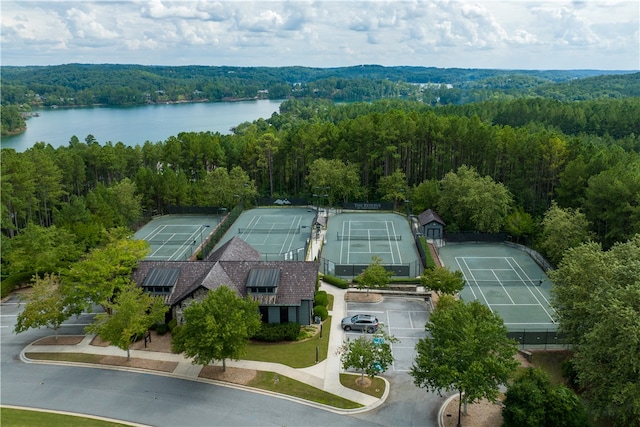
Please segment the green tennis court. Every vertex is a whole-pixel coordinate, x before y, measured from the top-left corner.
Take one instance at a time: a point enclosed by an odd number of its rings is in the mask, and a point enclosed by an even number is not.
[[[263,260],[304,261],[306,254],[306,245],[311,236],[313,221],[316,214],[314,210],[307,208],[286,207],[288,208],[258,208],[249,210],[242,213],[216,246],[214,250],[222,245],[235,236],[239,237],[260,253]]]
[[[440,259],[452,270],[458,270],[463,273],[466,284],[459,297],[464,300],[478,300],[502,317],[509,331],[524,330],[556,330],[555,313],[550,303],[551,282],[543,271],[528,254],[516,248],[498,244],[448,244],[440,249]]]
[[[412,233],[407,220],[404,216],[392,213],[343,213],[330,218],[327,226],[326,241],[323,251],[323,257],[330,265],[328,273],[340,276],[350,276],[359,273],[362,269],[371,264],[373,255],[382,259],[382,264],[386,266],[394,266],[393,271],[399,276],[415,276],[419,274],[420,264],[419,258]]]
[[[166,215],[154,219],[144,226],[134,234],[134,239],[145,240],[150,244],[151,250],[146,260],[179,261],[187,260],[196,253],[219,223],[219,217],[215,215]]]

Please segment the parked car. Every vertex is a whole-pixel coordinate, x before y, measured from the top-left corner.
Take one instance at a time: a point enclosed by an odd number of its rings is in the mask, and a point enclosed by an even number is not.
[[[348,331],[352,330],[370,333],[373,333],[377,331],[379,324],[378,320],[375,316],[366,314],[358,314],[351,317],[347,317],[341,320],[341,325],[344,331]]]

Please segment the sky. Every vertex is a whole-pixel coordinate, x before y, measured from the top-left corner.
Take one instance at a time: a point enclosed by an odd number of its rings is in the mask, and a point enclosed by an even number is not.
[[[167,1],[159,0],[123,1],[1,0],[0,5],[1,22],[0,61],[1,65],[53,65],[71,63],[108,63],[154,65],[277,66],[338,67],[368,64],[422,66],[443,68],[640,70],[640,0],[531,1],[525,0],[412,0],[357,0],[327,1],[279,0]]]

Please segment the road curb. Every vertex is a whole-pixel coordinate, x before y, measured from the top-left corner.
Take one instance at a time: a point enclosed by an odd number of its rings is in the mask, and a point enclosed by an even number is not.
[[[444,413],[446,408],[451,401],[460,396],[458,395],[460,394],[453,394],[446,399],[441,406],[438,413],[438,426],[440,427],[444,427]]]
[[[49,365],[54,365],[111,370],[161,376],[189,381],[194,381],[239,390],[246,391],[287,400],[324,410],[341,415],[351,415],[365,413],[381,406],[389,395],[390,384],[386,379],[381,377],[385,382],[385,392],[381,398],[377,400],[374,404],[353,409],[343,409],[303,399],[293,396],[267,390],[264,390],[227,382],[197,377],[179,375],[174,373],[137,368],[79,362],[43,360],[30,359],[25,354],[30,346],[26,346],[20,353],[20,360],[25,363]]]

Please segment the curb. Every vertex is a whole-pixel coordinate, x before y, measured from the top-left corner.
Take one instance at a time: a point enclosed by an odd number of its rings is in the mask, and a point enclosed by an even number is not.
[[[444,413],[446,408],[451,401],[460,396],[458,395],[460,394],[453,394],[446,399],[441,406],[438,413],[438,426],[440,427],[444,427]]]
[[[7,405],[0,405],[0,407],[4,408],[36,412],[48,413],[72,416],[92,419],[109,422],[109,423],[126,425],[133,427],[152,427],[145,424],[136,423],[124,420],[120,420],[116,419],[86,414],[70,412],[66,411],[52,410],[28,407],[23,406]]]
[[[36,360],[26,357],[25,353],[29,346],[21,350],[19,357],[23,363],[66,366],[85,368],[102,369],[135,373],[161,376],[189,381],[192,381],[245,391],[287,400],[324,410],[340,415],[350,415],[364,413],[379,407],[385,402],[389,394],[390,383],[385,379],[381,377],[385,382],[385,392],[381,398],[371,405],[353,409],[343,409],[276,392],[249,387],[243,385],[197,377],[185,376],[168,372],[157,371],[145,369],[98,364],[62,361]],[[144,426],[139,424],[131,424],[137,426]]]

